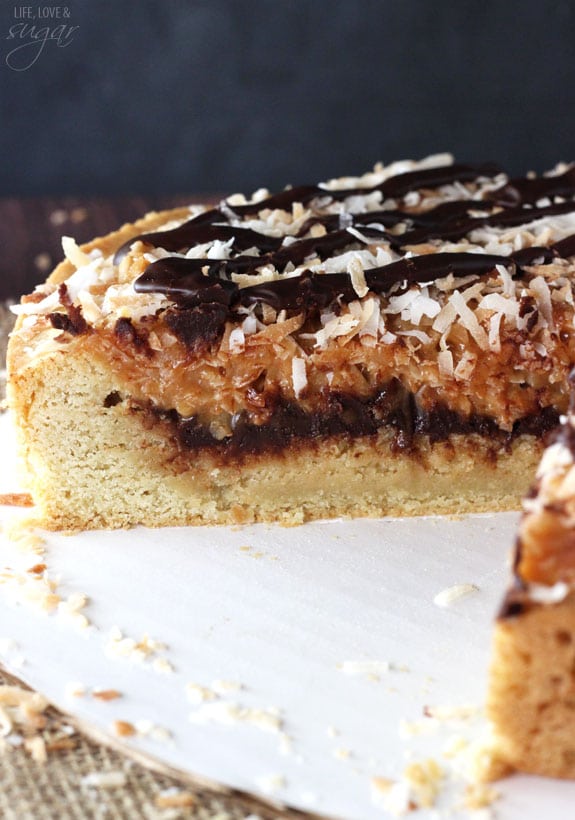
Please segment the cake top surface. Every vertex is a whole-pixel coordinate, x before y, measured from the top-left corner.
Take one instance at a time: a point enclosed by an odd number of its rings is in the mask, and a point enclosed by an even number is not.
[[[155,217],[149,231],[134,226],[115,241],[80,249],[70,237],[62,240],[68,263],[66,277],[54,276],[18,306],[21,332],[41,333],[46,351],[89,330],[144,341],[150,357],[171,353],[190,362],[208,357],[228,359],[265,343],[285,365],[275,384],[297,399],[326,387],[367,392],[393,374],[400,376],[412,393],[431,403],[439,400],[459,413],[495,416],[507,430],[523,417],[549,405],[565,402],[565,368],[573,356],[573,255],[575,251],[575,166],[560,164],[546,175],[512,179],[498,166],[457,164],[450,155],[440,154],[421,160],[379,165],[367,174],[287,189],[275,195],[260,189],[249,199],[236,193],[212,209],[199,206]],[[367,386],[342,366],[341,350],[350,344],[363,370]],[[517,383],[516,395],[503,403],[501,368],[506,367],[505,380]],[[221,401],[231,413],[238,396]],[[377,369],[372,363],[375,348],[379,355]],[[384,374],[382,349],[390,369]]]

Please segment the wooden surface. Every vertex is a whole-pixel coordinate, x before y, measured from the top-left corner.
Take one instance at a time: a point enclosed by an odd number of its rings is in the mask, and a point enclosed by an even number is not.
[[[115,199],[57,198],[0,199],[0,300],[15,299],[45,279],[62,257],[61,235],[71,235],[79,244],[114,230],[125,222],[135,220],[151,210],[159,210],[193,202],[200,202],[215,198],[190,194],[170,197],[135,197]]]

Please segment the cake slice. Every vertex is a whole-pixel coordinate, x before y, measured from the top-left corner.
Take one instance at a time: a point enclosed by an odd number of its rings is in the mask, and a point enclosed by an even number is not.
[[[496,757],[508,767],[519,771],[555,777],[575,779],[575,416],[571,410],[543,457],[533,489],[524,502],[525,512],[520,524],[514,558],[514,583],[505,598],[496,623],[488,708],[495,730]]]
[[[217,208],[194,207],[156,214],[80,248],[70,238],[64,240],[65,260],[44,284],[23,299],[9,351],[9,396],[30,488],[47,528],[81,528],[277,521],[292,524],[315,518],[473,512],[516,508],[541,455],[544,437],[568,406],[567,374],[575,359],[573,283],[575,244],[575,168],[560,165],[546,176],[511,179],[497,166],[456,164],[447,154],[417,162],[403,161],[354,178],[225,199]]]

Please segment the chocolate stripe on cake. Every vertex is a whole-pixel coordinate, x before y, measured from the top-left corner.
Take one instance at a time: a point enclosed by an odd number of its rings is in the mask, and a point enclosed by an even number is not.
[[[375,186],[333,190],[322,186],[305,186],[288,189],[258,202],[237,206],[226,205],[236,216],[244,216],[257,213],[263,209],[290,209],[293,203],[300,202],[304,205],[317,198],[326,198],[339,201],[352,196],[364,196],[381,191],[383,198],[397,198],[421,189],[434,189],[457,182],[472,182],[480,178],[493,178],[502,173],[502,169],[494,164],[487,163],[482,165],[455,164],[426,169],[422,169],[392,176]]]
[[[237,271],[237,262],[243,258],[215,261],[169,257],[152,263],[134,283],[135,291],[161,293],[180,304],[193,306],[210,302],[216,302],[232,306],[238,303],[245,305],[263,302],[277,309],[298,310],[326,307],[338,298],[348,303],[358,297],[347,272],[320,274],[306,271],[300,275],[242,288],[229,280],[229,274]],[[575,234],[547,247],[532,247],[520,250],[508,256],[474,253],[436,253],[402,259],[387,265],[366,270],[365,277],[368,288],[375,293],[383,294],[399,283],[413,284],[433,281],[451,273],[455,276],[484,275],[492,271],[497,265],[516,265],[516,275],[522,275],[522,267],[535,264],[547,264],[560,257],[575,255]],[[248,257],[253,267],[255,258]]]
[[[384,198],[396,198],[421,189],[433,189],[457,182],[469,182],[481,178],[492,178],[503,172],[493,164],[474,165],[454,164],[435,168],[419,170],[395,175],[375,186],[333,190],[317,185],[309,185],[290,188],[260,201],[239,206],[232,206],[225,202],[219,207],[203,213],[171,231],[141,234],[120,247],[114,257],[115,264],[119,263],[134,242],[140,241],[171,251],[210,241],[209,226],[224,228],[230,217],[241,217],[256,214],[265,209],[290,209],[293,204],[298,202],[305,205],[314,199],[323,198],[338,201],[354,196],[366,196],[375,192],[381,192]],[[245,249],[253,246],[263,250],[271,250],[274,238],[252,231],[250,238],[246,229],[236,228],[228,234],[226,230],[215,232],[213,239],[231,238],[237,231],[238,241],[233,248]],[[329,219],[322,223],[331,230],[339,226],[338,215],[335,220]],[[398,212],[383,212],[393,214],[391,225],[402,220],[397,217]],[[377,215],[380,219],[385,218],[379,211]],[[315,223],[323,219],[309,220]]]
[[[537,208],[512,208],[484,217],[469,217],[461,220],[455,219],[451,220],[447,223],[437,223],[414,230],[408,231],[398,236],[393,238],[392,246],[401,247],[423,243],[433,239],[445,241],[452,241],[463,238],[475,230],[485,227],[514,227],[526,224],[546,217],[571,213],[575,211],[575,202],[571,201],[563,203]],[[473,205],[468,205],[468,210],[473,210]]]
[[[240,251],[255,248],[264,253],[259,256],[236,256],[229,260],[226,269],[228,273],[252,273],[264,265],[271,265],[281,272],[290,263],[296,266],[301,265],[308,257],[315,255],[323,261],[335,252],[358,242],[358,237],[347,230],[332,230],[340,220],[339,214],[328,217],[308,220],[314,224],[321,223],[333,231],[323,236],[301,239],[282,247],[283,238],[270,236],[248,229],[223,225],[193,225],[189,222],[171,231],[142,235],[141,240],[145,242],[151,241],[168,251],[176,252],[195,243],[199,244],[216,240],[226,241],[233,239],[233,249]],[[428,213],[426,220],[422,218],[420,227],[397,235],[392,234],[377,225],[390,226],[412,218],[402,211],[379,212],[350,216],[353,226],[362,226],[362,236],[374,242],[385,242],[398,252],[405,246],[423,243],[433,239],[456,240],[481,227],[495,227],[516,226],[549,216],[565,214],[575,211],[575,202],[571,202],[539,208],[515,208],[482,217],[457,218],[460,214],[474,209],[474,204],[466,203],[465,212],[460,207],[446,211],[442,205],[432,211],[441,210],[441,214]],[[206,259],[195,261],[205,267]],[[306,223],[306,232],[312,227]]]
[[[575,166],[570,168],[564,173],[556,176],[515,178],[511,180],[501,187],[487,194],[485,198],[505,207],[537,202],[542,199],[553,199],[557,197],[573,197],[575,193]]]

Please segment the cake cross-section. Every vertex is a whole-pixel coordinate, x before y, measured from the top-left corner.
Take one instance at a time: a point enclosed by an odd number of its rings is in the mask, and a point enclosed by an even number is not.
[[[575,270],[575,168],[560,165],[546,175],[511,179],[499,166],[457,164],[448,154],[377,167],[363,176],[225,199],[216,207],[193,206],[151,215],[81,247],[64,238],[65,259],[44,284],[22,300],[9,352],[9,398],[31,491],[47,528],[82,528],[234,523],[272,520],[291,525],[316,518],[476,512],[516,508],[542,454],[544,438],[568,407],[567,376],[575,360],[573,281]]]

